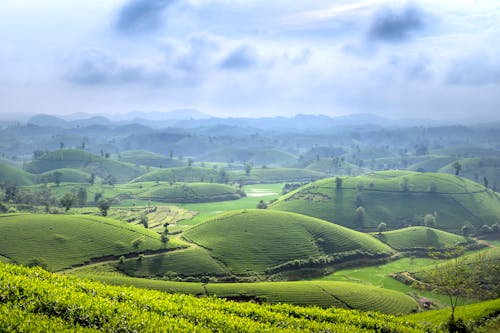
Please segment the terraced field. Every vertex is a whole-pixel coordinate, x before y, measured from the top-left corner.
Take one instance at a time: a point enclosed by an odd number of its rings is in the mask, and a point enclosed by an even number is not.
[[[121,152],[119,157],[120,161],[126,162],[134,164],[162,168],[181,167],[186,165],[186,162],[181,161],[177,159],[169,158],[163,155],[148,151],[144,150],[130,150]]]
[[[402,293],[375,287],[353,283],[343,282],[314,281],[277,282],[237,283],[209,283],[204,286],[200,283],[162,281],[105,275],[83,275],[81,276],[112,284],[133,286],[178,293],[187,293],[195,295],[216,295],[217,297],[235,300],[254,300],[267,303],[286,303],[305,306],[335,307],[339,308],[356,309],[366,311],[377,311],[390,314],[407,314],[416,310],[417,304],[412,298]]]
[[[29,264],[32,259],[40,259],[47,264],[48,269],[55,271],[75,265],[81,264],[94,258],[113,256],[117,256],[131,252],[136,252],[150,250],[158,250],[162,248],[159,234],[149,230],[111,219],[93,216],[18,214],[5,214],[0,216],[0,254],[20,264]],[[174,239],[167,244],[171,248],[175,248],[179,245]],[[134,247],[134,242],[138,243]]]
[[[166,276],[173,278],[177,276],[186,277],[191,276],[195,277],[208,276],[222,276],[229,275],[225,267],[212,258],[205,250],[194,247],[187,249],[159,254],[144,256],[141,260],[133,259],[126,260],[122,263],[117,263],[116,268],[130,276],[139,277],[162,277]]]
[[[419,173],[404,171],[384,171],[361,176],[343,178],[341,189],[337,188],[335,178],[323,179],[307,185],[282,197],[275,203],[270,206],[271,209],[294,212],[326,220],[349,227],[359,229],[375,229],[380,222],[384,222],[391,228],[398,228],[423,223],[423,215],[437,213],[437,228],[444,229],[459,230],[467,220],[479,228],[484,224],[490,225],[498,221],[500,214],[500,196],[496,193],[486,189],[481,185],[464,178],[446,174],[426,173]],[[358,206],[364,207],[364,213],[361,218],[355,214]]]
[[[222,184],[196,183],[186,183],[184,184],[177,184],[171,185],[167,184],[163,184],[159,186],[155,186],[137,196],[140,199],[174,203],[176,202],[185,203],[224,201],[240,199],[245,194],[235,187]]]
[[[176,167],[174,168],[153,170],[131,181],[134,183],[155,181],[168,182],[183,182],[187,183],[196,182],[219,182],[219,176],[218,171],[212,168],[194,167]]]
[[[308,182],[318,180],[327,176],[323,173],[306,169],[284,168],[261,168],[259,169],[255,168],[251,170],[250,175],[246,175],[244,171],[235,171],[229,172],[229,180],[236,182],[242,181],[246,184],[259,183],[273,183],[296,182]]]
[[[186,231],[183,237],[207,249],[213,257],[226,265],[234,274],[247,274],[253,272],[263,272],[276,266],[295,260],[312,258],[358,251],[361,258],[371,255],[389,255],[392,251],[388,246],[368,235],[364,234],[320,220],[297,214],[274,211],[253,209],[236,211],[217,216]]]
[[[399,251],[403,251],[421,249],[425,250],[430,248],[439,249],[444,249],[459,245],[463,245],[474,242],[462,236],[427,227],[415,226],[373,235],[393,248]]]

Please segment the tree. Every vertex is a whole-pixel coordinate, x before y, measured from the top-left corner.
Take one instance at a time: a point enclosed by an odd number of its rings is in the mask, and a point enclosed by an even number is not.
[[[256,207],[258,209],[267,209],[268,207],[266,203],[262,200],[260,200]]]
[[[365,211],[364,207],[360,206],[361,207],[356,208],[355,213],[355,218],[356,222],[360,225],[364,225],[363,224],[365,217]]]
[[[343,178],[337,177],[335,179],[336,189],[341,189],[342,187],[343,182]]]
[[[52,181],[58,186],[59,186],[62,180],[62,172],[58,171],[56,171],[52,173],[51,176]]]
[[[81,187],[80,187],[77,194],[78,198],[78,199],[80,206],[85,206],[87,202],[87,190],[85,188]]]
[[[498,264],[493,260],[486,258],[484,253],[478,253],[473,259],[468,256],[460,256],[463,252],[463,248],[459,247],[455,247],[448,249],[445,253],[445,257],[452,258],[441,264],[436,261],[435,266],[424,272],[424,278],[436,292],[447,295],[451,309],[450,320],[448,324],[450,330],[455,327],[455,310],[460,299],[468,296],[481,298],[495,296],[498,292],[499,285]],[[432,252],[428,254],[435,259],[442,258],[442,254]]]
[[[64,207],[65,211],[67,212],[73,206],[76,201],[76,198],[74,194],[70,193],[67,193],[63,195],[63,196],[59,201],[62,207]]]
[[[193,163],[193,159],[192,158],[188,158],[187,163],[188,161],[188,167],[191,167]]]
[[[103,184],[106,184],[112,186],[115,184],[116,180],[115,176],[109,175],[103,180]]]
[[[463,236],[467,237],[473,234],[474,234],[475,230],[474,226],[468,221],[466,221],[464,225],[463,225],[461,229]]]
[[[95,175],[94,173],[91,173],[90,177],[88,181],[91,185],[94,185],[96,176]]]
[[[424,225],[427,227],[435,227],[436,225],[437,215],[436,211],[434,214],[425,214],[424,219]]]
[[[164,233],[162,233],[161,236],[161,241],[164,247],[165,247],[168,242],[168,236]]]
[[[408,178],[407,177],[403,177],[402,181],[400,183],[400,187],[403,192],[410,192],[411,190],[411,185]]]
[[[142,214],[140,217],[140,223],[146,228],[148,228],[149,224],[149,220],[146,214]]]
[[[385,231],[387,230],[387,224],[383,222],[381,222],[378,226],[377,228],[379,233],[380,234]]]
[[[108,215],[108,211],[111,205],[110,200],[108,199],[100,199],[97,203],[97,207],[98,207],[102,216],[106,216]]]
[[[246,176],[249,176],[251,172],[252,166],[250,163],[246,163],[245,166],[245,172]]]
[[[489,183],[487,178],[485,175],[483,178],[484,187],[488,188],[488,183]]]
[[[462,171],[462,165],[458,162],[460,161],[455,161],[452,165],[452,166],[455,170],[455,175],[459,176],[461,169]]]

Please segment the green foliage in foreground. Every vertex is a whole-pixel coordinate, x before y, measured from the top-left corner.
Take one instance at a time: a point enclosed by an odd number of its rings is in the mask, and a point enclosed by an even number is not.
[[[216,295],[217,297],[238,300],[253,300],[268,303],[287,303],[304,306],[336,307],[354,309],[366,311],[376,311],[389,314],[407,314],[417,310],[417,304],[412,298],[402,293],[367,285],[345,282],[319,281],[269,282],[245,283],[209,283],[205,285],[200,283],[151,280],[121,276],[114,274],[87,273],[83,270],[74,272],[81,276],[111,284],[135,286],[143,288],[160,290],[172,293],[187,293],[195,295]]]
[[[425,249],[432,248],[440,250],[467,243],[472,241],[462,236],[442,231],[437,229],[419,226],[414,227],[410,227],[374,235],[379,239],[395,249],[404,251],[405,250]]]
[[[432,173],[420,173],[405,171],[384,171],[356,177],[345,177],[340,188],[336,186],[335,178],[323,179],[307,185],[282,197],[269,208],[294,212],[327,220],[345,226],[358,229],[375,229],[380,222],[385,222],[389,228],[395,228],[413,225],[423,225],[424,215],[437,213],[436,228],[459,230],[468,220],[477,227],[498,222],[500,214],[500,196],[496,193],[479,184],[455,175]],[[362,219],[355,215],[355,211],[359,206],[363,206],[365,213]]]
[[[392,251],[389,247],[371,236],[348,229],[328,222],[298,214],[284,212],[252,209],[235,211],[220,215],[193,227],[184,234],[185,238],[209,250],[210,255],[227,266],[234,274],[244,274],[253,272],[276,271],[298,268],[299,263],[293,260],[302,260],[358,251],[361,257],[367,258],[371,255],[389,255]]]
[[[294,332],[298,331],[315,332],[421,332],[423,327],[404,319],[372,312],[368,313],[335,308],[325,309],[314,307],[304,308],[286,304],[270,305],[261,305],[249,303],[236,303],[214,298],[201,299],[186,295],[170,294],[127,287],[108,286],[100,283],[87,281],[72,277],[54,275],[39,269],[30,269],[18,266],[0,264],[0,331],[9,331],[26,332],[95,330],[119,332],[262,332]]]
[[[91,216],[32,214],[9,214],[0,216],[0,254],[16,262],[23,264],[28,264],[34,259],[42,259],[50,270],[58,270],[83,263],[93,258],[115,255],[120,255],[132,252],[162,249],[160,235],[152,231],[136,226],[106,218]],[[175,247],[175,242],[171,241],[168,246]],[[135,240],[140,240],[138,245],[134,246]]]
[[[498,317],[500,311],[500,298],[465,306],[457,306],[454,317],[463,319],[469,326],[476,327],[481,326],[488,319],[492,319],[492,330],[487,332],[497,332],[500,327],[500,320]],[[413,322],[417,322],[427,327],[436,328],[444,325],[450,317],[450,309],[443,309],[441,310],[423,312],[406,316],[406,318]],[[494,317],[497,317],[496,321],[495,321]]]
[[[138,195],[138,198],[143,199],[164,202],[175,202],[188,203],[205,202],[220,201],[235,200],[240,198],[245,194],[232,186],[221,184],[197,183],[186,183],[184,184],[176,184],[172,185],[166,184],[161,184],[160,186],[156,186],[145,192]]]

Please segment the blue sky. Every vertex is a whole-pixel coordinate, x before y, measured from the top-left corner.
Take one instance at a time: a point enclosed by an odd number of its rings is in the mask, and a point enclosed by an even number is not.
[[[341,115],[355,113],[374,113],[392,118],[477,119],[500,119],[500,2],[491,0],[352,1],[172,0],[1,0],[0,8],[0,112],[67,114],[77,112],[100,113],[121,113],[131,111],[166,111],[178,108],[195,108],[213,115],[226,117],[313,114]]]

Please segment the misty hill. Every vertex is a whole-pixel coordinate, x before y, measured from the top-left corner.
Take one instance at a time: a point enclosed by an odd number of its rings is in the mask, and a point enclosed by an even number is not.
[[[163,168],[180,167],[186,165],[186,162],[177,159],[169,158],[163,155],[148,151],[144,150],[133,150],[121,152],[119,157],[120,161],[126,162],[139,165],[149,166]]]
[[[295,155],[276,149],[268,148],[269,149],[255,148],[226,148],[212,151],[198,158],[203,161],[223,162],[234,163],[250,163],[256,166],[260,166],[264,165],[271,166],[280,166],[284,167],[288,166],[292,166],[298,161]]]
[[[80,169],[88,173],[93,173],[97,176],[104,178],[110,176],[121,182],[130,180],[138,176],[145,171],[131,164],[117,161],[91,154],[83,150],[69,149],[60,150],[49,152],[34,160],[26,165],[25,169],[32,173],[38,174],[58,169],[70,168],[73,169]]]
[[[358,229],[375,229],[379,223],[385,222],[391,229],[413,225],[422,225],[426,215],[434,215],[437,228],[458,230],[468,221],[477,227],[498,222],[500,214],[500,195],[479,184],[464,178],[448,174],[426,173],[418,173],[406,171],[383,171],[355,177],[344,177],[339,187],[335,178],[323,179],[307,185],[282,197],[269,208],[299,213],[323,219],[342,225]]]
[[[21,186],[28,185],[33,185],[35,177],[31,174],[23,170],[7,164],[0,163],[0,184],[9,185],[17,185]]]

